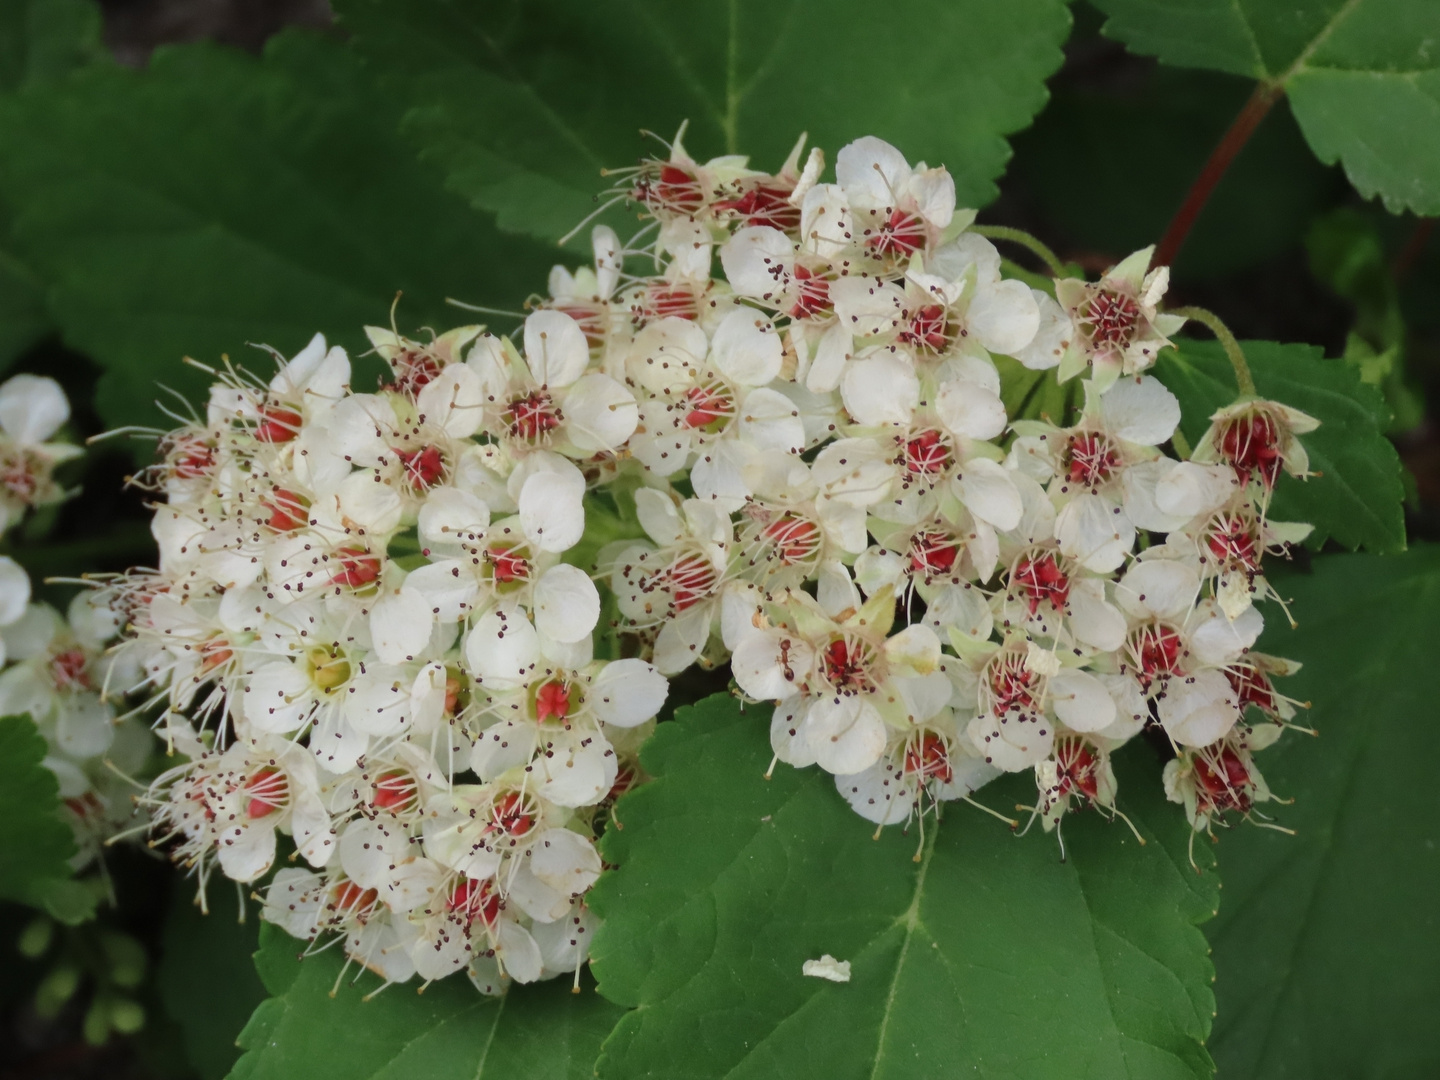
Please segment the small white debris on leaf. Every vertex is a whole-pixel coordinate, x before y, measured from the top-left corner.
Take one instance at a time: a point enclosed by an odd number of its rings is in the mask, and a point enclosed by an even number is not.
[[[851,966],[849,961],[839,961],[829,954],[824,954],[819,960],[806,960],[801,967],[803,976],[819,978],[838,983],[845,983],[850,981],[851,975]]]

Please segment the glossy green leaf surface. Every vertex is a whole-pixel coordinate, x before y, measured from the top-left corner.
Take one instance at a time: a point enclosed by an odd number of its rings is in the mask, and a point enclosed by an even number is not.
[[[1352,183],[1366,197],[1380,196],[1392,213],[1408,209],[1425,216],[1440,213],[1440,56],[1433,47],[1440,34],[1440,7],[1429,0],[1131,0],[1096,0],[1110,18],[1104,31],[1134,50],[1176,65],[1206,68],[1259,79],[1285,89],[1297,119],[1315,154],[1327,164],[1341,161]]]
[[[418,984],[393,986],[367,1001],[366,995],[379,987],[379,980],[351,965],[342,978],[343,955],[335,947],[300,960],[304,944],[271,925],[263,926],[256,964],[270,997],[259,1006],[239,1039],[245,1052],[230,1075],[235,1080],[294,1080],[339,1076],[352,1080],[510,1080],[588,1080],[599,1046],[621,1011],[587,987],[576,995],[566,978],[511,990],[501,998],[484,997],[463,977],[445,979],[416,994]]]
[[[68,861],[77,851],[69,826],[60,818],[59,786],[55,777],[42,763],[48,748],[28,716],[0,717],[0,898],[14,900],[44,908],[63,921],[79,922],[93,906],[93,899],[72,883]]]
[[[444,190],[397,133],[399,114],[339,42],[295,32],[272,41],[263,60],[209,45],[162,50],[145,71],[91,67],[52,89],[0,102],[0,141],[31,149],[0,161],[0,194],[13,205],[16,249],[48,282],[50,305],[68,344],[93,356],[106,369],[97,398],[101,414],[108,422],[173,424],[152,404],[162,383],[196,399],[212,377],[180,363],[185,355],[216,365],[224,353],[262,375],[274,371],[271,358],[247,346],[258,341],[291,355],[320,330],[359,353],[367,349],[361,325],[387,322],[396,293],[404,293],[395,318],[402,331],[457,325],[474,318],[444,303],[452,295],[513,304],[544,276],[549,255],[511,239],[502,243],[493,227]],[[356,389],[372,389],[378,365],[357,366]]]
[[[1270,786],[1295,804],[1265,807],[1296,836],[1243,826],[1223,836],[1218,849],[1225,885],[1219,918],[1208,928],[1215,950],[1219,1012],[1211,1045],[1222,1075],[1260,1080],[1419,1078],[1440,1075],[1440,908],[1440,829],[1433,808],[1433,772],[1440,750],[1432,672],[1440,627],[1440,548],[1425,544],[1399,556],[1327,555],[1315,559],[1312,575],[1289,574],[1281,584],[1300,625],[1293,633],[1276,618],[1261,647],[1306,664],[1282,689],[1314,705],[1303,721],[1317,727],[1319,738],[1290,735],[1258,759]]]
[[[599,1077],[686,1080],[713,1077],[861,1078],[1118,1076],[1209,1077],[1212,1068],[1202,1044],[1212,1016],[1211,968],[1198,924],[1216,909],[1218,879],[1190,869],[1184,816],[1160,792],[1159,765],[1143,746],[1124,755],[1121,801],[1149,842],[1140,848],[1125,826],[1086,815],[1066,823],[1067,863],[1052,838],[1035,833],[1018,840],[1003,824],[970,808],[952,804],[939,828],[929,820],[925,837],[889,829],[880,837],[842,801],[827,773],[779,767],[768,782],[768,713],[717,695],[658,728],[641,759],[657,779],[626,798],[617,809],[625,827],[605,838],[605,859],[619,866],[593,892],[593,907],[606,919],[591,952],[602,993],[635,1010],[623,1016],[600,1056]],[[839,985],[801,975],[803,962],[827,953],[852,964],[852,981]],[[1028,777],[1015,777],[983,790],[980,797],[1005,809],[1035,793]]]
[[[854,0],[630,0],[604,6],[575,0],[348,0],[336,5],[357,46],[415,108],[407,122],[411,136],[448,176],[450,188],[498,215],[501,227],[554,240],[569,232],[593,207],[603,168],[624,167],[665,147],[639,136],[643,128],[668,140],[688,120],[687,148],[700,159],[727,153],[749,154],[756,168],[777,170],[802,131],[831,156],[850,140],[869,133],[894,141],[910,159],[946,164],[955,178],[960,206],[987,203],[1010,153],[1004,136],[1026,126],[1046,101],[1045,79],[1057,69],[1071,20],[1061,0],[948,0],[897,0],[882,12]]]

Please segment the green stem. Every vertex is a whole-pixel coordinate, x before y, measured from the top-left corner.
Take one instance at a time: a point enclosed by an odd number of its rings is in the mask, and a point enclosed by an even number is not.
[[[987,238],[1017,243],[1029,249],[1044,262],[1055,278],[1065,276],[1065,266],[1052,250],[1037,238],[1025,231],[1009,227],[996,225],[971,225],[970,231]]]
[[[1210,329],[1222,346],[1233,367],[1238,388],[1242,397],[1256,396],[1256,390],[1250,368],[1238,341],[1219,317],[1206,309],[1191,306],[1171,309],[1171,313],[1202,324]]]

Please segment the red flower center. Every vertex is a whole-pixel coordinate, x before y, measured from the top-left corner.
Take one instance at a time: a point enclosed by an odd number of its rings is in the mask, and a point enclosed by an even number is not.
[[[1252,805],[1253,786],[1248,766],[1235,749],[1227,745],[1216,752],[1201,752],[1193,758],[1194,772],[1197,784],[1197,800],[1202,809],[1248,811]]]
[[[801,221],[801,210],[788,202],[793,189],[774,182],[767,183],[762,180],[754,184],[734,199],[717,202],[714,207],[718,211],[726,211],[744,219],[747,226],[767,226],[785,232],[791,232],[799,228]]]
[[[290,794],[288,778],[285,773],[276,768],[267,766],[259,769],[246,780],[244,789],[248,794],[245,804],[246,817],[253,820],[265,817],[284,808],[288,803]]]
[[[880,256],[908,257],[923,247],[926,239],[926,224],[919,215],[897,209],[892,211],[884,224],[866,241]]]
[[[932,476],[945,470],[953,461],[953,455],[948,442],[941,433],[932,428],[919,433],[905,442],[904,463],[908,473],[925,476]]]
[[[536,721],[542,723],[550,719],[565,720],[571,708],[570,689],[562,681],[549,681],[540,686],[536,694],[535,705]]]
[[[1221,513],[1216,516],[1206,530],[1205,539],[1209,550],[1222,565],[1238,566],[1250,571],[1258,570],[1260,558],[1260,543],[1257,525],[1236,514]]]
[[[1123,464],[1120,454],[1103,434],[1091,432],[1079,432],[1072,436],[1067,448],[1068,476],[1071,482],[1093,488],[1107,482]]]
[[[390,361],[394,381],[384,388],[413,399],[422,388],[438,377],[442,369],[442,364],[438,359],[424,352],[405,348]]]
[[[899,334],[900,340],[921,350],[936,353],[944,352],[949,345],[947,314],[946,308],[938,304],[930,304],[922,307],[912,313],[908,322]]]
[[[261,506],[270,514],[265,523],[268,528],[277,532],[289,532],[306,524],[308,519],[308,501],[296,493],[276,488],[268,499],[262,500]]]
[[[504,415],[504,419],[512,436],[530,442],[539,441],[560,425],[563,417],[547,391],[537,390],[512,401]]]
[[[1099,760],[1086,741],[1075,739],[1062,739],[1057,744],[1055,754],[1060,777],[1060,794],[1064,796],[1076,792],[1093,801],[1098,796],[1098,782],[1097,775]]]
[[[773,546],[774,555],[784,564],[790,566],[807,562],[819,551],[822,539],[821,529],[814,521],[792,514],[784,514],[763,529],[762,534]]]
[[[734,416],[735,406],[733,398],[722,386],[696,386],[687,391],[686,398],[689,409],[681,423],[692,429],[702,429],[713,433],[719,430]]]
[[[527,559],[520,548],[497,545],[489,549],[487,553],[493,572],[493,577],[496,582],[503,584],[528,580],[530,567]]]
[[[490,830],[498,830],[511,837],[519,837],[528,833],[535,826],[535,812],[519,791],[511,791],[502,795],[492,804]]]
[[[444,478],[445,470],[445,462],[440,450],[435,447],[426,447],[419,450],[409,452],[395,451],[403,465],[405,482],[415,491],[426,491]]]
[[[1258,473],[1262,483],[1268,490],[1274,487],[1283,461],[1279,447],[1280,437],[1276,425],[1268,416],[1257,414],[1246,417],[1242,416],[1231,421],[1221,430],[1219,450],[1235,470],[1242,483],[1247,483],[1252,473]]]
[[[1178,633],[1172,628],[1158,624],[1151,624],[1140,628],[1132,634],[1129,644],[1130,652],[1138,668],[1137,677],[1143,686],[1147,687],[1156,680],[1169,676],[1177,670],[1183,649],[1183,643]]]
[[[407,770],[393,769],[380,774],[375,781],[375,792],[371,802],[377,808],[398,813],[417,807],[419,799],[419,790],[415,779]]]
[[[831,306],[827,281],[805,267],[797,264],[794,268],[793,277],[796,299],[789,312],[792,318],[805,319],[821,314],[829,310]]]
[[[52,659],[50,665],[51,675],[57,689],[88,689],[91,683],[86,672],[87,662],[85,654],[80,649],[71,649],[56,654]]]
[[[1014,654],[1007,654],[989,662],[988,683],[994,699],[993,713],[998,716],[1011,711],[1024,712],[1034,712],[1040,677],[1024,666],[1024,658]]]
[[[447,900],[448,910],[459,915],[469,923],[481,922],[487,927],[493,927],[503,906],[492,879],[482,881],[466,878],[458,882]]]
[[[331,583],[352,588],[360,588],[372,583],[380,576],[381,562],[380,557],[360,548],[341,548],[334,555],[340,567],[331,578]]]
[[[719,581],[719,574],[710,560],[698,552],[680,555],[664,573],[665,584],[668,588],[674,610],[681,613],[712,594]]]
[[[912,572],[929,576],[949,574],[953,569],[960,551],[960,544],[951,534],[935,531],[921,531],[912,536],[910,551],[910,560]]]
[[[273,444],[289,442],[298,436],[302,423],[302,415],[298,412],[285,406],[266,404],[259,409],[260,421],[255,430],[255,438],[260,442]]]
[[[1012,587],[1017,588],[1026,599],[1031,617],[1036,614],[1041,603],[1047,601],[1058,611],[1063,610],[1068,600],[1069,580],[1061,569],[1055,555],[1048,553],[1040,556],[1022,559],[1016,566],[1012,576]]]
[[[654,213],[693,214],[704,206],[705,195],[697,178],[679,166],[667,163],[652,163],[641,175],[632,192],[632,197]]]
[[[1079,320],[1088,332],[1092,345],[1124,350],[1131,343],[1140,320],[1140,308],[1135,300],[1123,294],[1107,289],[1102,289],[1095,294],[1083,309]]]
[[[848,641],[842,637],[831,641],[822,652],[822,663],[825,677],[837,691],[852,693],[862,693],[875,689],[875,684],[867,669],[869,650],[863,643]]]
[[[903,769],[908,774],[918,776],[922,783],[933,779],[947,784],[953,777],[953,769],[950,761],[948,748],[944,740],[937,733],[927,731],[907,746]]]

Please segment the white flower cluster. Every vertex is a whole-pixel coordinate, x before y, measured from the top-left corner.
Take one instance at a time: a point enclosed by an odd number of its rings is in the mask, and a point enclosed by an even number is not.
[[[154,747],[154,738],[140,719],[117,713],[116,698],[107,688],[134,685],[136,675],[106,653],[106,645],[121,629],[116,613],[88,590],[77,595],[64,615],[48,604],[32,600],[32,584],[26,571],[10,556],[0,558],[0,716],[30,716],[48,747],[43,764],[56,776],[65,814],[75,834],[78,850],[72,864],[78,869],[96,857],[103,842],[131,817],[132,806],[123,774],[140,772]],[[73,444],[52,440],[70,418],[70,405],[62,389],[52,378],[17,374],[0,386],[0,534],[19,523],[30,510],[63,500],[69,494],[54,481],[54,467],[84,453]]]
[[[465,970],[484,991],[579,968],[592,923],[582,898],[602,867],[592,842],[615,795],[640,778],[635,751],[667,697],[667,677],[727,662],[746,696],[775,703],[771,740],[781,761],[826,768],[857,812],[880,824],[904,821],[1005,771],[1035,770],[1047,828],[1078,798],[1114,810],[1109,752],[1153,721],[1181,751],[1166,780],[1195,823],[1266,797],[1249,755],[1277,727],[1241,723],[1246,707],[1282,722],[1293,712],[1269,680],[1294,666],[1249,652],[1260,631],[1261,555],[1305,533],[1265,519],[1278,470],[1304,473],[1302,414],[1253,399],[1224,413],[1187,462],[1163,455],[1181,414],[1174,396],[1145,372],[1182,320],[1159,311],[1167,274],[1140,251],[1096,282],[1057,280],[1053,295],[1002,275],[1000,255],[956,207],[952,178],[868,137],[841,149],[831,184],[818,151],[765,175],[735,157],[697,164],[681,148],[626,175],[621,191],[651,219],[624,248],[609,227],[594,229],[594,268],[558,269],[513,341],[469,325],[424,342],[368,329],[392,376],[378,393],[353,393],[349,358],[318,337],[265,383],[228,368],[214,387],[205,417],[168,436],[153,480],[168,498],[155,517],[160,565],[112,587],[151,683],[165,694],[168,739],[188,758],[159,779],[152,795],[159,834],[197,871],[255,882],[271,868],[283,832],[311,867],[282,869],[267,892],[266,916],[302,938],[338,931],[350,955],[392,982]],[[1086,380],[1084,413],[1072,427],[1008,420],[993,354]]]

